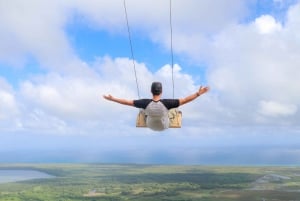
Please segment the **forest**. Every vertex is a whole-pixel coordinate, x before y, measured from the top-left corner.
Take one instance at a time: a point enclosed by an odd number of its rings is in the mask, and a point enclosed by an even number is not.
[[[0,201],[93,201],[117,201],[130,200],[155,201],[162,200],[177,201],[181,200],[192,201],[289,201],[295,201],[300,200],[300,168],[291,166],[280,167],[262,166],[254,166],[250,167],[238,166],[191,166],[169,165],[146,165],[124,164],[0,164],[0,170],[36,170],[55,176],[47,179],[36,179],[16,182],[4,183],[0,183]]]

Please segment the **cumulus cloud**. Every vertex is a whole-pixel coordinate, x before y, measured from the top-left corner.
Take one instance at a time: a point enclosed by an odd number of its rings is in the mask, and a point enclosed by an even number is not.
[[[6,80],[0,77],[0,132],[2,133],[5,131],[14,132],[20,129],[21,125],[20,118],[19,120],[19,116],[22,112],[21,109],[21,105],[13,88]]]
[[[122,125],[132,125],[135,114],[129,113],[130,109],[103,100],[100,95],[110,93],[118,97],[137,98],[135,79],[131,60],[127,58],[114,58],[97,54],[94,61],[87,63],[78,57],[65,30],[65,26],[78,18],[96,29],[124,34],[125,24],[123,1],[117,0],[101,2],[97,1],[41,1],[35,0],[28,2],[15,0],[0,4],[0,43],[2,47],[0,51],[0,61],[13,66],[26,66],[29,57],[36,59],[40,68],[48,69],[44,74],[34,75],[29,79],[22,80],[18,89],[1,88],[0,101],[7,109],[2,108],[0,118],[13,118],[8,115],[18,116],[16,122],[23,128],[35,128],[65,132],[100,130],[106,126],[112,128],[115,120]],[[240,23],[247,15],[247,3],[241,0],[219,1],[204,1],[191,0],[187,1],[173,1],[174,52],[196,65],[205,64],[206,77],[197,82],[207,81],[212,89],[211,93],[192,105],[188,105],[181,109],[188,114],[183,117],[194,123],[200,121],[207,126],[206,130],[218,130],[214,125],[252,125],[258,115],[284,117],[295,117],[299,115],[300,89],[299,77],[300,51],[299,29],[300,25],[300,4],[292,6],[288,11],[284,23],[279,22],[276,18],[270,15],[259,16],[249,23]],[[130,23],[132,29],[168,49],[170,41],[168,2],[160,2],[160,7],[152,1],[141,1],[127,0],[127,5]],[[149,97],[149,86],[153,80],[163,80],[165,96],[170,98],[172,89],[171,76],[171,67],[167,64],[155,72],[151,72],[148,66],[140,61],[136,61],[138,80],[141,97]],[[175,96],[182,97],[195,91],[198,87],[192,75],[185,73],[179,65],[174,65]],[[188,128],[199,133],[198,124],[194,124],[196,128]],[[116,118],[121,112],[122,118]],[[199,114],[198,109],[204,111]]]
[[[82,21],[94,28],[107,31],[125,33],[125,20],[123,2],[122,0],[103,1],[96,1],[92,0],[84,1],[63,1],[55,0],[50,2],[33,0],[28,2],[17,0],[2,3],[0,7],[0,42],[3,48],[0,51],[0,57],[4,61],[11,65],[22,66],[27,60],[28,55],[35,57],[43,66],[57,70],[61,70],[65,68],[61,64],[68,63],[69,59],[74,59],[74,53],[64,30],[67,23],[71,23],[75,15]],[[237,21],[236,16],[243,16],[246,9],[246,4],[241,0],[230,0],[223,3],[216,0],[202,1],[189,0],[184,2],[178,1],[173,1],[172,5],[174,30],[175,40],[180,41],[174,49],[179,52],[184,52],[188,55],[193,52],[184,44],[193,42],[193,44],[201,45],[203,41],[198,40],[196,36],[202,33],[207,34],[220,30],[229,24]],[[169,2],[126,0],[131,29],[142,32],[155,41],[164,45],[169,49]],[[194,35],[193,40],[189,39]],[[199,49],[194,46],[199,53]]]
[[[255,20],[255,24],[257,27],[260,33],[265,34],[271,33],[275,31],[280,31],[282,27],[280,23],[276,22],[276,20],[271,16],[267,15],[263,15]]]
[[[118,58],[114,59],[107,57],[99,58],[93,63],[91,68],[95,69],[95,77],[89,77],[65,76],[58,74],[49,74],[37,77],[33,80],[21,83],[20,93],[27,106],[28,116],[31,122],[31,124],[26,120],[23,126],[33,128],[35,127],[40,129],[53,127],[55,132],[64,133],[74,132],[74,128],[69,128],[71,123],[76,129],[78,124],[82,128],[89,130],[101,130],[102,126],[113,124],[118,124],[121,128],[127,124],[134,125],[138,110],[133,108],[129,108],[104,100],[102,95],[111,93],[113,96],[130,99],[137,99],[136,84],[132,67],[132,61],[126,58]],[[139,79],[140,90],[142,97],[149,97],[150,93],[150,85],[153,80],[171,80],[171,66],[166,66],[154,73],[149,72],[144,64],[136,63],[137,74]],[[180,67],[175,65],[175,78],[179,85],[185,85],[184,89],[196,89],[190,76],[180,73]],[[164,88],[167,97],[171,93],[172,85],[165,83]],[[184,92],[185,94],[190,93],[189,90]],[[84,133],[87,131],[79,131]]]
[[[274,117],[285,116],[289,116],[295,114],[297,111],[297,107],[296,105],[288,104],[284,104],[272,101],[261,101],[259,107],[259,113],[260,113],[267,116]]]
[[[297,44],[299,41],[299,37],[294,35],[298,30],[295,19],[299,19],[299,5],[290,8],[288,13],[288,17],[284,25],[282,25],[270,16],[261,16],[254,20],[254,22],[249,24],[238,24],[228,27],[215,36],[213,43],[213,58],[210,65],[211,69],[208,74],[210,85],[218,91],[221,111],[230,111],[233,122],[237,122],[250,124],[255,120],[257,115],[262,114],[272,116],[282,116],[290,115],[297,118],[300,97],[298,94],[300,84],[296,74],[298,74],[300,61],[298,55],[300,52],[299,48],[294,46],[291,41]],[[278,120],[273,119],[274,126]],[[272,100],[271,102],[261,101],[262,100]],[[296,121],[291,121],[296,126]],[[259,104],[259,109],[255,108]]]
[[[11,86],[3,79],[0,78],[0,119],[3,120],[9,119],[12,117],[13,117],[18,114],[19,110],[19,105],[18,107],[17,101],[15,97],[14,91],[13,91]]]
[[[65,7],[58,1],[49,2],[46,5],[44,1],[38,1],[34,0],[29,2],[16,0],[3,3],[2,1],[0,8],[0,23],[1,29],[0,33],[1,37],[0,42],[2,46],[0,53],[0,58],[9,64],[14,65],[22,65],[25,63],[19,63],[18,61],[26,62],[26,56],[31,55],[39,60],[43,65],[57,67],[58,63],[57,61],[65,61],[72,57],[72,50],[69,46],[63,30],[63,26],[67,18]]]
[[[43,80],[39,80],[34,82],[30,81],[27,81],[21,84],[21,93],[24,98],[34,103],[34,105],[42,107],[48,112],[68,119],[71,118],[85,117],[88,113],[90,116],[94,116],[96,111],[97,102],[99,99],[97,92],[98,90],[99,84],[93,80],[69,76],[63,76],[56,74],[48,74],[50,75],[43,76]]]

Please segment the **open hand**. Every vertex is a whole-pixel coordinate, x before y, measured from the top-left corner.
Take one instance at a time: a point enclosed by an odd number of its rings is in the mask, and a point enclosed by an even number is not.
[[[200,86],[199,90],[198,91],[199,96],[200,95],[205,93],[209,91],[209,87],[207,85],[206,87]]]
[[[110,100],[111,101],[113,97],[111,96],[113,95],[108,94],[110,95],[103,95],[103,98],[107,99],[105,100]]]

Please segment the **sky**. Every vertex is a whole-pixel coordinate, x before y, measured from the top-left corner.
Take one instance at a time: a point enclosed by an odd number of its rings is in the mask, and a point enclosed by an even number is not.
[[[28,0],[0,0],[0,162],[84,162],[182,164],[282,164],[294,165],[300,164],[300,79],[300,0],[175,0],[169,1],[147,0],[113,0],[109,1],[99,0]],[[210,91],[192,102],[179,108],[183,112],[182,128],[156,132],[146,128],[135,128],[135,122],[139,109],[107,101],[101,95],[108,94],[121,98],[134,99],[151,97],[150,86],[153,81],[163,82],[163,98],[173,98],[172,71],[174,78],[174,98],[182,98],[196,92],[200,86],[210,86]],[[124,4],[126,8],[133,52],[132,57]],[[171,6],[171,28],[170,23],[170,1]],[[172,51],[174,65],[172,66]]]

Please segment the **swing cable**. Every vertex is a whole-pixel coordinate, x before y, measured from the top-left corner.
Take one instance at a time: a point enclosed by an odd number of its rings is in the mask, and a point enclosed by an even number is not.
[[[135,60],[133,52],[133,47],[131,37],[129,23],[127,12],[126,5],[126,0],[124,0],[124,7],[126,19],[127,24],[127,28],[129,40],[130,43],[131,55],[134,69],[135,77],[136,84],[138,97],[140,100],[140,95],[138,81],[136,69],[135,62]]]
[[[169,20],[170,30],[170,40],[171,58],[171,62],[172,76],[172,80],[173,98],[174,98],[175,85],[174,84],[174,64],[173,47],[173,40],[172,15],[172,0],[170,0],[169,3],[169,14],[170,22]],[[126,6],[126,0],[124,0],[124,7],[126,19],[128,35],[130,44],[131,54],[134,69],[136,85],[137,89],[138,96],[140,99],[140,95],[138,81],[136,69],[135,63],[135,59],[134,57],[132,41],[130,31],[128,16]]]
[[[172,75],[172,79],[173,95],[173,100],[174,98],[174,87],[175,89],[174,84],[174,63],[173,48],[173,32],[172,28],[173,30],[172,25],[172,0],[170,0],[169,9],[170,28],[170,41],[171,57],[171,63]]]

